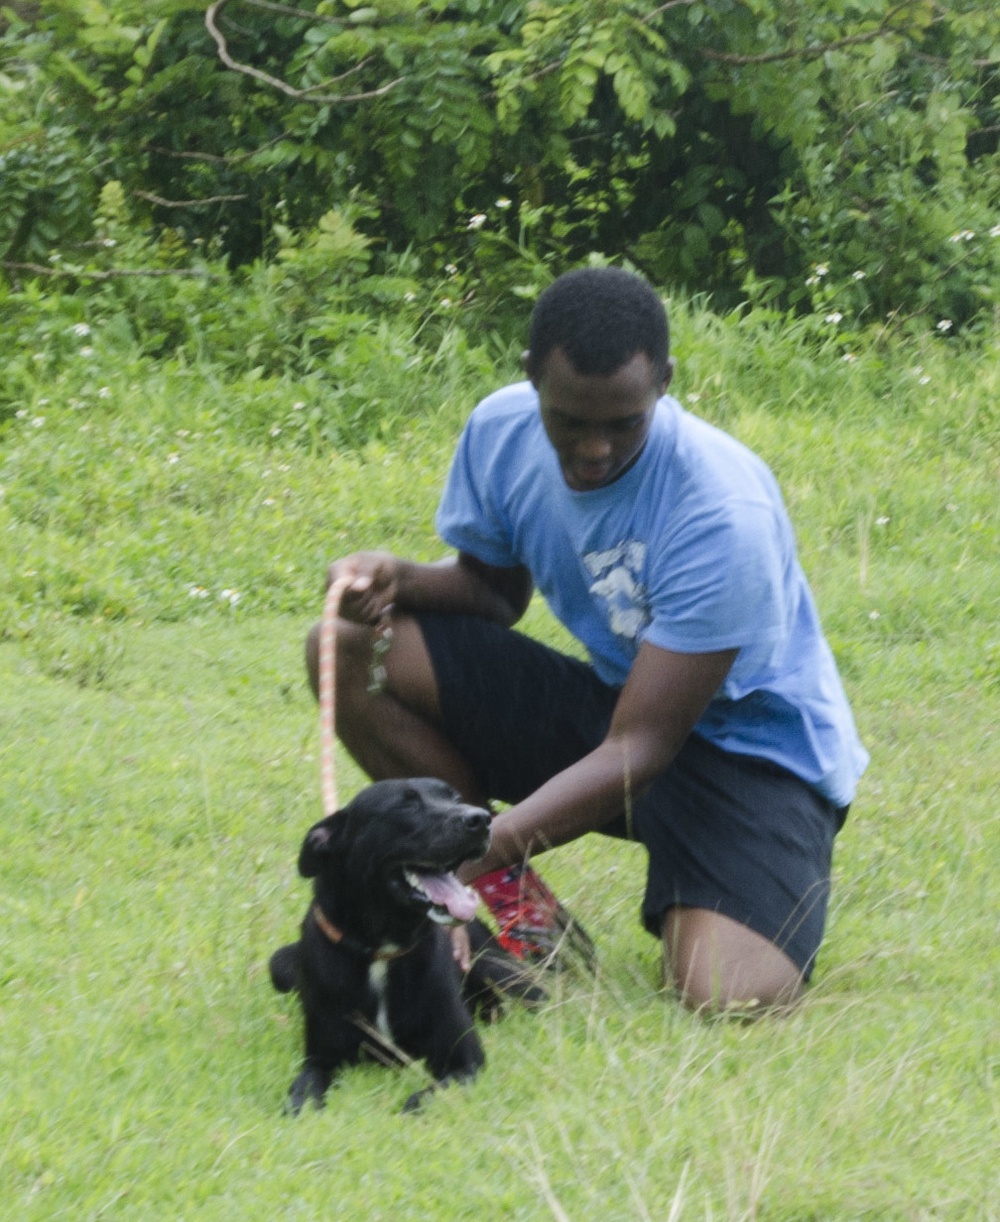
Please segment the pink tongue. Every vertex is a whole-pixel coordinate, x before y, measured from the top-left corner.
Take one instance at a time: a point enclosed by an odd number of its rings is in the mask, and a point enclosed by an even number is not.
[[[421,889],[434,905],[445,908],[457,921],[468,921],[475,915],[478,900],[475,892],[460,883],[454,874],[432,874],[414,873]]]

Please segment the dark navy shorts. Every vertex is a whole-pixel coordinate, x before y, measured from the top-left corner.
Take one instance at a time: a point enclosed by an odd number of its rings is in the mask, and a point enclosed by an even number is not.
[[[833,840],[846,815],[794,775],[765,760],[723,751],[693,733],[670,765],[625,815],[601,829],[605,834],[639,840],[650,857],[641,919],[646,929],[659,938],[666,910],[678,904],[718,911],[770,939],[794,961],[808,980],[825,927]],[[476,774],[485,794],[497,801],[516,803],[595,748],[607,733],[619,689],[602,684],[588,664],[566,656],[530,638],[481,618],[422,612],[418,617],[438,682],[444,732]]]

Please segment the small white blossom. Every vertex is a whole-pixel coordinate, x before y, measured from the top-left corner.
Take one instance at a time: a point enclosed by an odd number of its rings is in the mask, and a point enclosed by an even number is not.
[[[79,350],[79,355],[84,358],[90,358],[94,353],[94,349],[90,346],[85,346]]]
[[[27,417],[29,413],[27,409],[18,409],[15,413],[15,418],[19,419],[23,419]]]
[[[103,246],[106,248],[114,248],[117,244],[116,240],[112,238],[107,238],[103,240]]]
[[[495,201],[495,205],[498,209],[503,210],[509,209],[513,203],[508,197],[500,197]]]
[[[884,526],[888,524],[891,519],[887,516],[881,516],[876,519],[875,524],[878,526]]]
[[[88,337],[91,333],[91,328],[85,323],[79,323],[72,326],[71,330],[74,335],[80,338]]]
[[[458,272],[458,267],[452,263],[445,265],[444,271],[450,276],[455,276]]]
[[[281,434],[282,430],[279,425],[273,425],[269,431],[271,437],[276,438]]]
[[[819,284],[820,280],[818,276],[814,275],[811,275],[805,279],[805,284],[810,287],[813,287]]]
[[[967,229],[953,234],[949,239],[950,242],[955,243],[971,241],[975,236],[975,232]]]
[[[881,618],[879,610],[872,610],[869,614],[869,619],[872,621],[876,621]]]
[[[853,363],[857,361],[857,356],[853,353],[849,352],[844,354],[842,358],[845,362],[849,363]]]
[[[110,387],[104,386],[98,389],[98,397],[102,399],[106,399],[110,397],[112,393]]]
[[[176,452],[172,452],[168,454],[166,461],[168,465],[176,464],[179,460],[180,455]]]
[[[487,215],[480,213],[472,216],[467,225],[467,230],[478,230],[487,222]]]
[[[407,291],[404,295],[404,302],[411,303],[416,300],[416,294],[411,291]]]
[[[995,238],[1000,236],[1000,225],[994,225],[989,231],[989,236]]]
[[[208,597],[209,591],[199,585],[191,585],[189,588],[189,597],[203,598]]]
[[[275,498],[271,497],[267,497],[262,501],[262,505],[270,507],[276,503]]]
[[[38,428],[42,427],[45,422],[45,416],[36,416],[32,418],[31,423],[33,427]]]
[[[827,275],[829,270],[828,265],[824,264],[817,264],[814,268],[815,275],[818,277],[823,277]]]
[[[952,329],[953,324],[951,320],[947,319],[941,319],[936,325],[936,329],[942,333],[946,333]]]
[[[839,324],[843,319],[843,314],[838,311],[833,311],[825,316],[825,322],[832,324]]]
[[[440,299],[440,306],[445,309],[447,309],[451,307],[453,303],[451,299],[447,297]]]
[[[927,375],[924,375],[918,378],[918,385],[926,385],[931,382],[931,378]]]
[[[292,404],[292,411],[300,411],[305,409],[306,405],[305,401],[298,401]]]
[[[235,606],[240,600],[241,596],[239,592],[228,588],[221,591],[218,598],[223,601],[227,601],[231,606]]]
[[[860,281],[866,278],[866,274],[863,270],[857,269],[852,274],[852,278],[856,281]]]
[[[46,358],[46,354],[42,353],[34,353],[32,359],[36,362],[43,362]]]

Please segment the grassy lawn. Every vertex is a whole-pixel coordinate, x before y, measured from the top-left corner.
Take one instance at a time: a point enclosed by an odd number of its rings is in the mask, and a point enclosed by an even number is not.
[[[427,402],[426,416],[362,450],[335,453],[288,442],[255,416],[252,388],[226,394],[190,371],[129,368],[112,360],[86,385],[72,372],[45,386],[0,436],[0,804],[0,1216],[12,1218],[679,1219],[1000,1219],[1000,834],[1000,363],[997,352],[926,344],[862,354],[856,363],[765,342],[761,332],[678,310],[679,397],[749,442],[773,466],[784,488],[819,605],[873,760],[837,849],[831,921],[812,988],[793,1017],[749,1025],[692,1018],[659,990],[658,944],[638,927],[642,849],[593,837],[546,857],[542,870],[596,938],[602,968],[596,980],[560,979],[540,1013],[513,1012],[483,1033],[489,1065],[472,1088],[443,1093],[417,1118],[397,1114],[422,1072],[360,1067],[345,1077],[324,1111],[289,1122],[280,1107],[302,1048],[296,1002],[270,991],[265,961],[300,921],[307,890],[293,868],[302,832],[320,813],[316,714],[302,681],[301,639],[319,608],[325,560],[358,545],[435,555],[430,517],[456,429],[473,396]],[[543,608],[532,606],[528,630],[559,639]],[[346,756],[338,767],[342,794],[362,783]]]

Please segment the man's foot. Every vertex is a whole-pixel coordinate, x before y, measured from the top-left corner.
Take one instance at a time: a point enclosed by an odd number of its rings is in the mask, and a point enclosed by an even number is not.
[[[506,951],[521,960],[560,967],[574,959],[591,972],[596,968],[596,953],[591,939],[529,864],[495,870],[475,880],[473,884],[497,923],[497,940]]]

